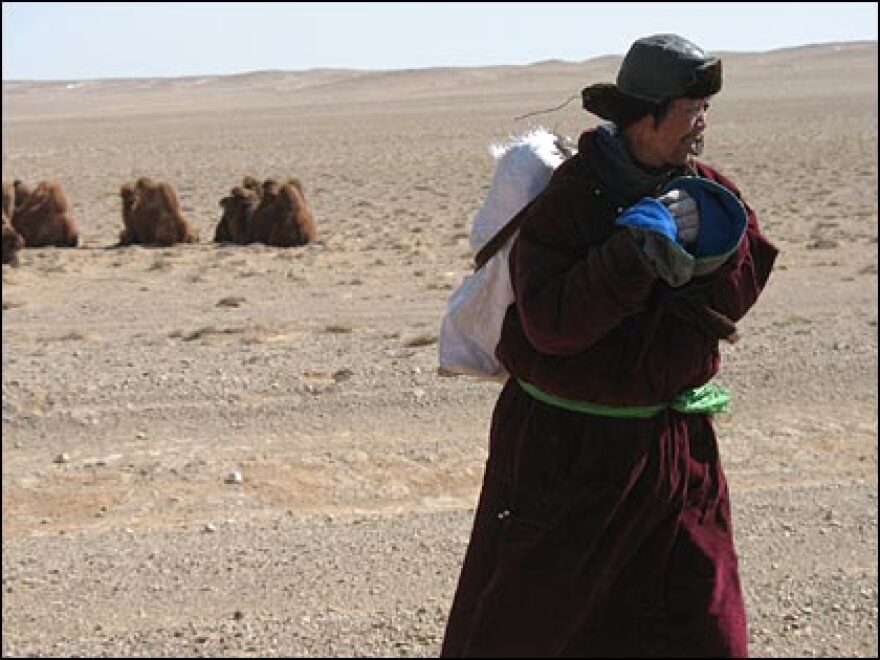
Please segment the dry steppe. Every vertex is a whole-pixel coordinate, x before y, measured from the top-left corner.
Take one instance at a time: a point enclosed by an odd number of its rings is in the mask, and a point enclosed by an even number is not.
[[[589,83],[612,80],[620,60],[613,56],[577,63],[552,61],[523,66],[377,72],[324,70],[170,79],[2,83],[2,178],[53,179],[65,187],[81,232],[79,248],[23,250],[19,268],[2,267],[2,656],[437,656],[485,462],[488,422],[499,385],[436,376],[436,337],[447,298],[469,269],[468,230],[492,177],[489,145],[541,124],[574,137],[597,122],[573,101],[555,112],[519,119],[520,115],[557,106]],[[704,159],[734,178],[781,252],[768,288],[740,328],[741,342],[724,348],[719,382],[732,390],[732,413],[717,418],[749,611],[752,655],[768,657],[877,657],[877,43],[861,42],[756,53],[725,53],[725,90],[713,101]],[[300,178],[318,224],[318,242],[295,249],[211,244],[221,197],[245,175]],[[165,248],[112,248],[122,227],[118,186],[142,174],[171,182],[202,242]]]

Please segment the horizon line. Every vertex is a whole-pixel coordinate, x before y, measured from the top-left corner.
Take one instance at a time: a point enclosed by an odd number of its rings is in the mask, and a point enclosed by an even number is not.
[[[442,64],[420,67],[384,68],[334,67],[314,67],[303,69],[258,69],[225,73],[186,74],[170,76],[156,75],[134,76],[102,76],[90,78],[20,78],[2,79],[2,83],[35,83],[42,84],[104,82],[181,80],[196,78],[218,78],[266,74],[311,73],[319,72],[386,73],[442,70],[459,70],[493,68],[520,68],[550,64],[579,65],[610,58],[623,58],[622,54],[604,54],[581,60],[567,60],[559,58],[544,59],[523,64],[449,65]],[[803,49],[842,46],[877,45],[878,40],[860,39],[858,40],[813,42],[764,50],[719,50],[710,52],[717,56],[732,55],[737,56],[775,53]]]

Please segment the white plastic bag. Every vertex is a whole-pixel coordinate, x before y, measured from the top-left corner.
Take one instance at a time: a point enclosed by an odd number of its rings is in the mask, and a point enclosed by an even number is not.
[[[498,380],[506,379],[507,373],[494,355],[506,309],[514,301],[507,259],[518,229],[503,244],[484,266],[466,277],[463,282],[452,294],[442,321],[438,344],[439,360],[438,374],[447,376],[465,375]],[[470,246],[475,255],[524,207],[546,187],[554,170],[566,158],[559,146],[559,137],[541,127],[512,140],[508,145],[493,145],[489,150],[498,161],[491,185],[484,203],[475,216],[470,236]]]
[[[512,242],[511,238],[484,266],[472,274],[466,276],[463,282],[450,298],[447,310],[442,322],[439,343],[439,373],[444,376],[463,375],[494,379],[506,379],[506,372],[498,361],[494,353],[500,334],[501,325],[507,309],[513,298],[507,260]]]

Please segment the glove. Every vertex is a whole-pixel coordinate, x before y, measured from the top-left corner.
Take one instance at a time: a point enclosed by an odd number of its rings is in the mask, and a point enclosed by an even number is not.
[[[677,238],[686,246],[691,246],[696,241],[700,227],[699,209],[695,200],[685,190],[677,188],[672,190],[657,198],[662,203],[666,206],[673,216],[677,229]]]
[[[688,282],[693,274],[695,262],[694,257],[685,250],[678,236],[678,228],[674,217],[666,205],[657,199],[646,197],[628,208],[615,219],[616,224],[627,228],[630,232],[646,258],[653,267],[659,278],[672,287],[678,287]]]

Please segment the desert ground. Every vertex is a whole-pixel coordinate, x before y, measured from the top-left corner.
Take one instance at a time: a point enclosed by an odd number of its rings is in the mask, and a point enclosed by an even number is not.
[[[437,375],[437,333],[449,295],[471,268],[467,233],[492,179],[491,145],[541,124],[572,137],[599,122],[574,100],[552,113],[519,117],[559,105],[589,83],[613,80],[619,56],[576,63],[552,61],[523,66],[378,72],[322,70],[195,78],[2,83],[2,179],[55,180],[65,188],[81,233],[79,247],[24,249],[18,267],[2,266],[2,655],[7,656],[437,656],[484,468],[489,420],[499,384]],[[764,295],[739,327],[742,340],[722,347],[724,364],[716,381],[732,390],[731,413],[715,418],[731,495],[754,657],[877,657],[877,262],[877,43],[864,42],[757,53],[726,53],[724,90],[712,102],[704,158],[735,180],[781,253]],[[298,248],[212,244],[221,198],[245,176],[300,178],[318,225],[318,242]],[[119,186],[143,175],[170,182],[202,240],[189,246],[113,248],[122,227]]]

